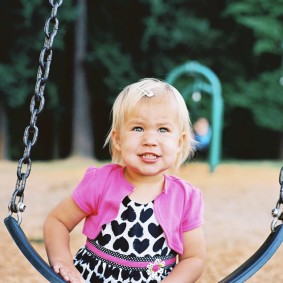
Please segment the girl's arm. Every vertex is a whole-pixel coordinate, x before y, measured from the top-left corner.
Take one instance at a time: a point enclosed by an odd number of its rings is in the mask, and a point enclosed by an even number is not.
[[[54,208],[48,216],[44,224],[44,237],[45,245],[49,262],[51,266],[55,272],[62,276],[65,281],[74,283],[77,282],[84,282],[80,274],[74,266],[73,263],[73,257],[70,250],[70,238],[69,234],[79,222],[87,216],[85,212],[84,212],[79,208],[71,197],[69,197],[62,202],[56,207]]]
[[[179,262],[172,271],[161,283],[195,283],[202,273],[203,272],[206,253],[205,241],[202,227],[200,227],[183,233],[184,247],[184,253],[181,255],[179,255]]]

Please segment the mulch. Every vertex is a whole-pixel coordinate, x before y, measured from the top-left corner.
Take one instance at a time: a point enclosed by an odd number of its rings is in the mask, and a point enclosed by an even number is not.
[[[270,224],[272,220],[271,211],[275,206],[279,196],[278,176],[281,164],[272,162],[249,162],[223,163],[218,166],[214,173],[210,172],[208,164],[199,162],[191,162],[180,170],[179,175],[201,189],[204,195],[206,216],[204,226],[207,243],[207,259],[206,268],[198,283],[211,283],[218,282],[230,273],[252,255],[261,245],[270,233]],[[46,256],[43,243],[42,228],[46,215],[56,204],[70,193],[81,178],[87,166],[94,164],[101,165],[93,160],[73,158],[65,160],[48,162],[34,162],[31,174],[27,182],[25,194],[25,203],[28,207],[23,215],[23,222],[21,226],[31,243],[41,256],[46,260]],[[0,282],[13,283],[19,282],[24,283],[47,282],[28,262],[19,251],[1,221],[0,226],[1,235],[0,248]],[[7,214],[7,208],[16,180],[16,170],[17,164],[13,162],[0,162],[1,192],[0,204],[1,208],[1,219],[5,218]],[[247,281],[252,283],[283,282],[282,265],[283,249],[281,246],[270,261]],[[71,233],[72,250],[74,254],[85,241],[81,233],[82,225],[80,225]]]

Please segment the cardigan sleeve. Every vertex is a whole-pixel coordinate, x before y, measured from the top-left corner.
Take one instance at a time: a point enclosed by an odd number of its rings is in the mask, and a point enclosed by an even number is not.
[[[190,191],[188,200],[186,201],[183,215],[182,226],[182,230],[183,232],[191,230],[196,228],[200,226],[204,223],[204,205],[202,192],[196,188],[192,187]]]
[[[74,200],[79,207],[81,209],[88,214],[91,214],[95,212],[97,208],[97,196],[97,190],[96,188],[98,187],[97,180],[97,168],[93,167],[89,167],[86,171],[84,176],[73,192],[72,196]]]

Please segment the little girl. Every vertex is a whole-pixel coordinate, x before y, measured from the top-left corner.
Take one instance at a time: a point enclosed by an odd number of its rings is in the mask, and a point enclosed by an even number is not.
[[[113,107],[113,120],[111,130],[105,143],[109,143],[112,156],[112,164],[98,168],[92,167],[88,168],[82,180],[70,196],[57,206],[48,216],[44,226],[44,238],[49,261],[55,272],[61,275],[66,282],[86,282],[121,283],[128,282],[137,283],[156,282],[170,283],[195,282],[202,273],[205,255],[205,243],[202,226],[203,222],[203,201],[201,192],[185,181],[168,174],[169,170],[178,169],[193,151],[191,127],[187,108],[181,95],[173,86],[156,79],[144,79],[126,87],[118,96]],[[85,218],[83,232],[87,239],[85,244],[72,259],[69,244],[69,234],[78,223]]]

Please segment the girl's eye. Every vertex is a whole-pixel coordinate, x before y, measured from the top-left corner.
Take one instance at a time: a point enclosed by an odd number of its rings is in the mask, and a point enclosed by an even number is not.
[[[141,127],[135,127],[134,126],[133,131],[140,132],[144,131],[143,130],[143,128]]]
[[[169,132],[169,129],[164,127],[163,128],[159,128],[158,132],[163,133]]]

